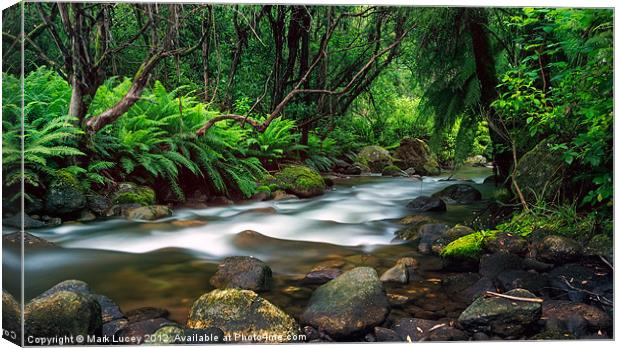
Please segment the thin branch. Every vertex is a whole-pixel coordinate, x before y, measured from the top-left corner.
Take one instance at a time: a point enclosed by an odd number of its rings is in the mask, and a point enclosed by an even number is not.
[[[486,291],[484,295],[490,296],[504,298],[517,301],[529,302],[538,303],[543,303],[544,300],[540,298],[532,298],[520,297],[502,294],[490,291]]]

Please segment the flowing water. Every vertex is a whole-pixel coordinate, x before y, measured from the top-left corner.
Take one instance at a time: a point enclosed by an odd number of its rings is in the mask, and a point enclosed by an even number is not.
[[[406,286],[388,286],[388,293],[404,295],[416,301],[400,310],[403,315],[414,313],[420,317],[449,316],[459,310],[459,304],[453,304],[440,292],[439,283],[444,273],[437,271],[440,260],[436,257],[420,255],[412,243],[393,241],[395,231],[403,227],[397,223],[398,219],[411,214],[406,207],[407,202],[420,195],[429,195],[456,182],[439,180],[446,177],[424,178],[422,182],[407,178],[360,177],[339,180],[329,192],[313,199],[256,202],[204,209],[177,209],[172,217],[153,222],[132,222],[119,218],[82,224],[67,223],[55,228],[30,231],[36,235],[56,243],[64,248],[27,250],[25,257],[25,298],[29,300],[61,280],[78,279],[88,282],[93,291],[111,297],[124,311],[144,306],[164,307],[170,310],[172,319],[184,323],[193,300],[212,289],[208,281],[224,257],[236,255],[254,256],[269,264],[274,274],[274,290],[262,295],[295,316],[301,312],[315,286],[304,285],[302,278],[318,263],[336,260],[347,268],[368,264],[381,272],[392,266],[399,257],[412,256],[419,260],[421,270],[415,280]],[[457,172],[453,177],[473,180],[485,198],[493,191],[492,185],[481,184],[482,180],[491,174],[490,169],[468,167]],[[450,205],[447,212],[435,214],[438,219],[452,223],[464,222],[479,205]],[[7,280],[19,274],[19,252],[5,249],[4,274],[6,290],[17,293]],[[249,230],[259,233],[240,232]]]

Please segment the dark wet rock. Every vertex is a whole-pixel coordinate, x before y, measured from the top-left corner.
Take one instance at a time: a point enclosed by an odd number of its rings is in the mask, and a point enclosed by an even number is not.
[[[497,252],[497,253],[485,255],[481,257],[480,262],[479,273],[484,276],[493,279],[503,272],[510,270],[519,270],[523,268],[523,260],[516,255],[508,253],[502,252]]]
[[[579,264],[574,263],[572,264],[566,264],[549,271],[548,274],[552,288],[565,292],[568,297],[571,301],[579,302],[584,300],[586,297],[586,293],[582,290],[590,291],[597,287],[604,282],[608,282],[609,280],[602,276],[598,276],[594,271]]]
[[[433,253],[439,255],[446,246],[452,242],[462,237],[470,234],[474,232],[472,229],[466,226],[457,225],[447,230],[438,238],[433,242],[431,248]]]
[[[106,214],[107,217],[116,216],[127,216],[131,210],[133,210],[141,207],[144,206],[138,203],[128,203],[126,204],[116,204],[110,207]]]
[[[359,165],[352,164],[338,159],[334,161],[332,168],[332,172],[347,175],[360,175],[362,171],[362,170]]]
[[[424,254],[428,254],[431,253],[433,243],[441,237],[449,228],[449,226],[445,224],[424,224],[419,228],[419,232],[420,240],[418,246],[418,251]]]
[[[367,342],[376,342],[376,338],[373,333],[368,333],[368,334],[364,336],[364,341]]]
[[[376,337],[376,341],[379,342],[396,342],[403,341],[402,339],[398,334],[398,333],[393,330],[387,328],[381,327],[375,327],[374,330],[374,336]]]
[[[2,337],[14,343],[17,343],[21,341],[21,313],[20,306],[12,295],[3,289],[2,292]]]
[[[172,215],[172,210],[166,206],[160,205],[150,205],[128,210],[126,217],[131,220],[155,220]]]
[[[554,144],[555,140],[551,137],[542,141],[519,159],[517,169],[513,176],[515,181],[517,182],[526,200],[533,203],[539,200],[551,201],[560,190],[566,166],[560,152],[551,150],[548,144]]]
[[[217,327],[234,340],[236,334],[268,336],[281,336],[285,337],[300,334],[300,329],[294,319],[275,306],[252,291],[235,289],[227,289],[223,290],[215,290],[203,295],[192,304],[186,327],[193,329],[199,329],[211,327]]]
[[[487,341],[491,339],[488,335],[482,332],[477,332],[472,335],[472,339],[475,341]]]
[[[528,250],[528,243],[526,239],[520,236],[508,233],[501,233],[491,238],[485,239],[485,243],[484,245],[487,250],[492,253],[499,252],[505,252],[517,255],[524,255]]]
[[[304,282],[311,284],[323,284],[327,282],[336,278],[342,274],[342,270],[335,268],[327,268],[321,269],[313,270],[307,274],[304,279]]]
[[[304,332],[302,333],[306,335],[306,340],[309,341],[315,340],[320,338],[320,334],[319,334],[318,330],[317,330],[311,326],[307,326],[309,325],[305,326],[304,326],[302,330]]]
[[[505,291],[520,288],[525,289],[538,294],[545,292],[549,286],[549,281],[547,276],[534,272],[530,272],[522,270],[511,270],[498,274],[497,279],[501,288]]]
[[[448,325],[444,325],[431,330],[430,334],[428,336],[428,340],[431,341],[447,342],[448,341],[468,341],[469,337],[466,332],[463,331]]]
[[[210,280],[211,285],[219,289],[230,288],[234,288],[258,291],[269,291],[272,279],[272,272],[269,266],[262,261],[253,257],[243,256],[226,257],[224,261],[220,264],[216,273]]]
[[[536,246],[536,258],[542,261],[556,264],[560,264],[576,260],[580,258],[582,254],[582,247],[575,241],[566,237],[554,235],[550,235],[542,239]]]
[[[48,337],[69,336],[101,334],[102,327],[101,310],[98,303],[90,296],[70,291],[58,291],[48,296],[38,298],[31,301],[25,306],[24,319],[25,317],[25,336],[31,335],[35,337]]]
[[[44,205],[43,200],[37,197],[31,197],[31,199],[29,200],[25,200],[24,205],[25,203],[24,211],[25,213],[30,214],[41,213],[44,209]],[[13,210],[12,209],[4,209],[5,211],[9,211],[13,212]]]
[[[94,194],[86,194],[86,207],[91,211],[100,216],[104,216],[111,206],[110,200],[106,197],[102,195]]]
[[[224,196],[216,196],[214,197],[213,197],[208,201],[209,205],[218,206],[225,206],[234,204],[234,201]]]
[[[477,189],[470,185],[466,184],[455,184],[447,187],[440,191],[433,194],[432,197],[440,198],[449,204],[468,204],[480,201],[482,197],[481,193]]]
[[[128,319],[117,319],[104,323],[102,329],[102,335],[110,337],[114,336],[118,336],[118,333],[122,330],[127,327],[128,323]]]
[[[51,214],[65,214],[77,212],[84,208],[86,205],[86,199],[81,184],[75,176],[67,171],[63,170],[57,171],[47,188],[47,192],[45,194],[45,210]]]
[[[552,269],[554,266],[553,264],[545,263],[532,258],[524,258],[523,261],[523,265],[524,269],[533,270],[540,272],[544,272]]]
[[[65,280],[55,285],[38,296],[34,299],[39,299],[47,297],[52,295],[61,291],[67,291],[76,293],[80,294],[84,296],[90,296],[91,292],[90,288],[88,284],[82,281],[78,280]]]
[[[483,277],[471,285],[467,287],[460,293],[456,295],[458,298],[467,303],[470,303],[476,299],[483,295],[488,291],[497,291],[493,281],[487,277]]]
[[[279,201],[291,199],[296,199],[299,198],[295,195],[286,193],[286,191],[282,190],[276,190],[273,194],[273,200],[275,201]]]
[[[325,182],[318,172],[308,167],[299,165],[290,165],[283,168],[280,172],[276,174],[276,178],[278,186],[287,192],[302,198],[307,198],[322,195],[326,188]]]
[[[400,337],[404,341],[419,341],[426,338],[430,332],[430,330],[438,324],[436,321],[416,318],[403,318],[398,321],[394,324],[393,329]]]
[[[384,321],[389,311],[389,303],[381,282],[375,270],[367,267],[358,267],[344,273],[337,278],[317,288],[313,293],[307,307],[301,316],[301,321],[315,327],[333,337],[350,337],[364,334]]]
[[[449,294],[458,294],[463,292],[464,290],[473,285],[482,277],[478,274],[469,272],[467,273],[459,273],[447,276],[443,278],[441,284],[443,289]]]
[[[407,207],[415,211],[421,212],[432,211],[446,211],[446,206],[445,202],[441,199],[437,197],[419,196],[414,199],[407,204]]]
[[[382,172],[382,176],[402,177],[406,177],[410,176],[398,167],[393,165],[390,165],[383,168]]]
[[[577,338],[569,332],[562,330],[546,329],[529,338],[531,340],[544,340],[546,341],[551,340],[555,341],[560,340],[571,340]]]
[[[10,217],[2,217],[2,225],[4,226],[16,228],[21,230],[22,224],[22,218],[21,214],[16,214]],[[27,214],[24,214],[23,222],[23,226],[25,230],[46,227],[47,225],[46,223],[32,218]]]
[[[396,264],[396,265],[387,270],[381,275],[380,280],[386,283],[396,283],[407,284],[409,280],[409,273],[407,267],[403,264]]]
[[[499,180],[495,175],[492,175],[487,177],[483,180],[484,185],[485,184],[494,184],[498,183],[498,179]]]
[[[156,332],[161,328],[166,326],[175,325],[175,323],[168,319],[164,318],[156,318],[154,319],[147,319],[145,320],[132,322],[130,321],[124,328],[117,332],[117,335],[121,337],[131,338],[132,337],[137,339],[139,338],[143,340],[146,335],[152,335]]]
[[[56,248],[57,245],[42,238],[33,235],[27,232],[23,232],[23,243],[25,247],[30,248]],[[15,232],[8,234],[2,236],[2,242],[6,245],[11,245],[17,247],[21,246],[22,242],[22,232]]]
[[[265,191],[258,191],[260,192],[256,192],[251,198],[251,200],[256,201],[263,201],[270,200],[272,197],[272,195],[270,191],[269,192]]]
[[[102,315],[102,320],[104,324],[116,320],[121,319],[125,317],[121,311],[118,305],[111,300],[111,299],[106,296],[98,294],[94,294],[93,297],[99,304],[101,309]]]
[[[401,140],[399,147],[395,151],[395,157],[400,160],[403,168],[413,168],[417,174],[428,176],[439,175],[441,171],[436,159],[436,156],[431,152],[429,147],[423,140],[415,138],[405,138]]]
[[[381,173],[384,167],[392,164],[392,158],[387,150],[379,146],[371,145],[372,146],[367,146],[361,149],[357,156],[357,161],[362,164],[367,166],[371,172],[376,173]]]
[[[560,300],[546,300],[542,306],[542,320],[546,322],[551,322],[559,328],[569,331],[578,337],[584,334],[588,331],[606,330],[612,328],[612,319],[606,312],[594,306],[586,304]],[[577,329],[578,324],[584,327],[580,329]]]
[[[154,190],[148,187],[144,186],[140,186],[130,182],[124,182],[119,184],[116,190],[111,197],[112,204],[119,205],[128,204],[147,205],[151,205],[155,204],[155,194]]]
[[[531,326],[538,321],[541,315],[542,307],[540,303],[510,300],[505,298],[493,297],[480,297],[462,312],[458,319],[459,324],[468,331],[473,332],[482,332],[504,336],[515,336],[523,333]],[[523,289],[514,289],[504,294],[511,296],[530,298],[535,298],[535,295],[528,291]]]
[[[168,318],[169,314],[169,311],[163,308],[149,307],[143,307],[131,310],[126,313],[126,316],[129,322],[138,322],[147,320],[151,319],[164,318]]]

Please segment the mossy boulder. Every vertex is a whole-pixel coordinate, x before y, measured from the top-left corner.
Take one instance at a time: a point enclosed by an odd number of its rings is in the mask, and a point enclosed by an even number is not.
[[[156,198],[154,190],[148,187],[144,186],[140,186],[133,183],[127,182],[119,184],[118,189],[113,193],[112,198],[112,203],[120,205],[127,204],[137,204],[146,206],[155,204],[155,200]]]
[[[300,333],[299,327],[293,318],[271,303],[249,290],[226,289],[222,290],[214,290],[203,295],[193,303],[187,322],[187,327],[193,329],[202,329],[212,327],[218,327],[234,341],[242,341],[241,335],[248,337],[257,337],[256,341],[278,343],[277,338],[273,341],[275,337],[289,337]]]
[[[398,167],[394,165],[389,165],[385,167],[384,167],[382,171],[382,176],[386,176],[399,177],[399,176],[406,177],[409,175],[406,173]]]
[[[536,258],[544,262],[549,262],[555,264],[562,264],[579,259],[582,255],[582,248],[580,244],[570,238],[554,235],[550,235],[543,238],[540,242],[536,243]]]
[[[172,215],[172,210],[166,206],[160,205],[150,205],[132,209],[128,209],[126,217],[130,220],[155,220]]]
[[[537,302],[519,301],[497,297],[480,297],[462,312],[458,319],[460,326],[471,332],[484,332],[490,334],[495,334],[506,337],[518,335],[523,333],[540,319],[542,311],[542,304]],[[535,298],[536,296],[527,290],[521,289],[515,289],[504,293],[507,295],[522,298]]]
[[[371,172],[376,173],[381,173],[386,166],[392,165],[392,158],[390,155],[389,151],[382,147],[374,145],[366,146],[360,150],[357,156],[357,162],[369,168]]]
[[[437,239],[432,243],[431,249],[433,253],[437,254],[441,254],[444,248],[452,242],[460,238],[470,234],[474,232],[471,228],[461,225],[456,225],[446,231]]]
[[[277,173],[276,177],[279,187],[301,198],[305,198],[317,196],[323,194],[326,188],[325,182],[320,174],[314,170],[308,167],[299,165],[290,165],[283,168],[281,172]]]
[[[272,272],[269,266],[257,258],[245,256],[226,257],[223,262],[219,265],[218,270],[210,280],[211,285],[219,289],[232,288],[243,289],[257,291],[266,291],[270,288],[272,280]]]
[[[431,152],[429,147],[423,140],[415,138],[405,138],[401,140],[400,145],[395,151],[395,157],[399,160],[402,165],[402,168],[413,168],[417,174],[428,176],[439,175],[441,171],[436,159],[436,156]]]
[[[585,254],[590,255],[599,256],[603,256],[609,260],[613,260],[613,240],[608,236],[604,234],[599,234],[594,236],[593,236],[587,244],[585,250]]]
[[[90,296],[75,292],[62,290],[55,292],[51,295],[35,299],[28,303],[25,307],[24,318],[25,316],[25,336],[31,335],[35,337],[51,337],[101,334],[102,326],[102,319],[100,306],[96,300]]]
[[[79,181],[73,174],[65,170],[58,170],[53,177],[49,185],[45,194],[45,211],[52,215],[60,215],[74,213],[78,212],[86,206],[86,197]]]
[[[21,323],[20,306],[11,294],[2,289],[2,326],[3,332],[2,337],[14,343],[18,343],[21,339]]]
[[[361,336],[384,321],[389,312],[389,304],[387,296],[375,269],[364,267],[358,267],[344,273],[335,279],[317,288],[313,293],[307,307],[301,316],[301,321],[318,329],[335,338],[348,338]]]
[[[538,200],[552,201],[557,197],[562,184],[566,167],[560,152],[550,150],[550,145],[556,141],[551,137],[542,141],[519,159],[515,173],[512,177],[518,185],[525,199],[529,202],[534,203]]]

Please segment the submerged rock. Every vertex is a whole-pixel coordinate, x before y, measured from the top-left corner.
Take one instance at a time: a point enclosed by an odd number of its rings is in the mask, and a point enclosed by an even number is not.
[[[166,206],[160,205],[150,205],[133,209],[129,209],[127,212],[126,217],[131,220],[155,220],[172,215],[172,210]]]
[[[238,342],[243,340],[242,335],[251,341],[279,343],[273,341],[274,337],[284,337],[298,335],[301,331],[294,319],[275,306],[252,291],[233,289],[215,290],[203,295],[192,304],[186,327],[193,329],[201,329],[213,327],[219,328],[234,341]]]
[[[84,208],[86,205],[86,199],[81,184],[74,175],[65,170],[58,170],[48,186],[45,196],[45,209],[50,215],[57,214],[65,214],[77,212]]]
[[[415,138],[405,138],[401,140],[399,147],[395,151],[395,157],[399,159],[403,164],[403,168],[413,168],[417,174],[428,176],[439,175],[441,171],[439,166],[435,157],[431,152],[429,147],[423,140]]]
[[[432,250],[432,246],[449,228],[449,226],[445,224],[426,224],[419,227],[419,232],[420,240],[418,246],[418,251],[424,254],[429,254]]]
[[[482,332],[504,336],[515,336],[523,333],[533,324],[537,322],[541,315],[542,308],[541,303],[513,300],[497,297],[480,297],[462,312],[458,319],[459,324],[468,331],[473,332]],[[505,293],[506,295],[524,298],[535,298],[535,295],[528,291],[523,289],[515,289]]]
[[[389,311],[388,299],[381,283],[375,270],[367,267],[358,267],[344,273],[337,278],[317,288],[313,293],[307,307],[301,316],[301,321],[315,327],[333,337],[338,338],[345,338],[362,336],[370,330],[384,321]]]
[[[432,197],[440,198],[449,204],[468,204],[473,203],[482,199],[482,195],[477,189],[470,185],[466,184],[455,184],[447,187],[440,191],[433,194]]]
[[[325,182],[319,173],[309,167],[298,165],[290,165],[283,168],[282,171],[276,174],[277,185],[286,191],[302,198],[307,198],[322,195],[326,188]]]
[[[269,266],[262,261],[253,257],[243,256],[226,257],[219,266],[217,271],[210,281],[211,285],[219,289],[230,288],[234,288],[258,291],[269,291],[272,279],[272,272]]]
[[[361,149],[357,156],[357,161],[362,164],[368,167],[372,173],[381,173],[385,167],[392,164],[392,158],[387,150],[379,146],[372,145],[370,146],[366,146]]]
[[[24,318],[25,316],[25,336],[44,337],[74,336],[81,335],[83,336],[95,334],[100,335],[102,331],[102,325],[101,310],[99,305],[95,299],[90,296],[70,291],[56,291],[51,295],[35,299],[28,303],[25,307]]]
[[[402,341],[420,341],[426,338],[430,332],[430,330],[438,324],[436,321],[416,318],[402,318],[394,324],[393,329],[400,337]]]
[[[26,248],[56,248],[57,245],[42,238],[33,235],[27,232],[23,232],[23,243]],[[8,234],[2,236],[2,242],[6,244],[3,245],[12,245],[16,247],[20,247],[22,243],[22,232],[16,232]]]
[[[411,209],[418,212],[437,211],[439,212],[446,211],[446,206],[445,202],[441,199],[437,197],[419,196],[407,204],[407,208]]]

